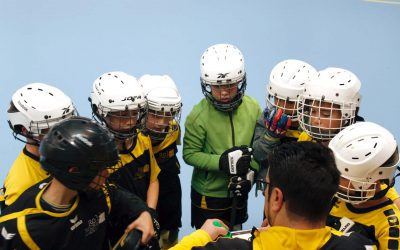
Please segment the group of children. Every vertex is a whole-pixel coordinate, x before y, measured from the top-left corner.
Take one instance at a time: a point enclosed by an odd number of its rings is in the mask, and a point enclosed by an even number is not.
[[[369,238],[380,249],[398,249],[400,237],[399,213],[400,199],[393,186],[399,157],[396,141],[391,133],[376,123],[364,122],[359,115],[361,82],[353,72],[339,68],[329,68],[319,71],[309,64],[299,60],[286,60],[279,63],[272,69],[267,86],[266,108],[262,111],[257,101],[245,94],[247,83],[244,57],[238,48],[229,44],[217,44],[208,48],[200,58],[201,86],[205,98],[197,104],[186,118],[183,142],[183,160],[194,168],[191,183],[191,225],[208,233],[216,231],[207,219],[218,219],[222,225],[228,225],[230,230],[240,230],[247,219],[248,194],[255,182],[257,190],[268,190],[268,197],[274,194],[267,188],[273,175],[269,167],[277,164],[269,155],[279,156],[277,149],[290,151],[293,143],[307,142],[329,148],[329,152],[321,151],[326,158],[331,151],[341,176],[332,201],[330,215],[325,217],[327,225],[341,232],[357,232]],[[55,87],[40,83],[28,84],[14,93],[8,112],[10,126],[16,138],[26,143],[24,148],[13,164],[4,182],[0,223],[3,239],[0,245],[7,249],[36,247],[46,249],[50,245],[39,245],[44,241],[40,233],[30,236],[37,228],[28,219],[34,221],[36,213],[44,213],[54,218],[65,217],[65,231],[82,217],[72,213],[79,196],[90,196],[92,184],[72,185],[90,177],[105,179],[97,182],[101,187],[92,189],[98,191],[103,186],[110,187],[102,195],[107,200],[114,189],[123,191],[128,200],[134,201],[138,197],[147,204],[131,209],[135,217],[126,213],[114,214],[122,207],[110,205],[101,247],[117,244],[122,235],[136,226],[148,239],[141,239],[155,248],[168,249],[176,244],[181,223],[181,186],[179,178],[180,166],[176,154],[180,139],[180,122],[182,99],[173,80],[169,76],[145,75],[138,79],[123,72],[108,72],[95,79],[89,100],[94,122],[78,116],[71,99]],[[51,161],[53,151],[58,152],[62,146],[46,147],[50,139],[62,141],[65,134],[91,145],[82,131],[92,128],[112,133],[118,154],[118,159],[99,161],[104,163],[96,173],[83,175],[75,165],[89,157],[93,157],[91,164],[108,156],[88,150],[86,156],[79,159],[75,150],[82,148],[74,141],[68,154],[64,149],[57,160]],[[78,193],[65,200],[50,199],[49,193],[58,181]],[[267,201],[262,226],[275,226],[270,213],[273,209]],[[178,249],[204,245],[207,241],[215,239],[214,235],[204,241],[174,246]],[[61,249],[72,249],[75,234],[68,234]],[[99,224],[106,219],[98,215],[93,223],[88,216],[83,224]],[[146,216],[148,211],[157,222],[148,230]],[[73,168],[66,168],[67,175],[60,175],[56,166],[66,165]],[[159,222],[160,230],[151,241],[148,236]],[[36,203],[28,200],[28,194],[39,189],[45,192],[34,192]],[[96,231],[96,226],[90,226],[83,234],[90,235],[87,230]],[[312,146],[303,146],[309,150],[321,150]],[[85,123],[81,131],[71,131]],[[72,179],[74,173],[83,178]],[[10,226],[15,219],[18,226]],[[309,165],[312,160],[303,160]]]

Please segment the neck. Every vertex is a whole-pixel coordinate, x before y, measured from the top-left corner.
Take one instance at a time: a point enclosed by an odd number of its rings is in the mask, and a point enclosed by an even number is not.
[[[285,209],[281,209],[284,210],[277,214],[273,226],[281,226],[296,229],[303,230],[320,229],[325,227],[325,220],[315,221],[311,221],[308,219],[294,214],[290,212]]]
[[[69,205],[73,203],[74,199],[77,195],[77,191],[73,190],[70,189],[66,187],[56,179],[53,178],[53,179],[42,195],[42,198],[46,201],[53,204],[62,205]]]
[[[39,151],[39,147],[36,145],[28,144],[28,142],[25,146],[26,150],[30,153],[38,157],[40,156]]]
[[[129,138],[125,140],[121,141],[119,139],[117,143],[118,145],[118,150],[121,151],[126,150],[132,147],[133,143],[134,143],[134,139],[136,139],[136,136],[133,140],[133,138]]]

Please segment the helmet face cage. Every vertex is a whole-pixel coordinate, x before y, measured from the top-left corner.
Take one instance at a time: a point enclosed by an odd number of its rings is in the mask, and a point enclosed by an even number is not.
[[[355,123],[356,113],[357,107],[355,103],[336,103],[331,100],[308,98],[302,95],[299,98],[297,105],[297,112],[299,124],[304,131],[313,138],[321,140],[330,140],[337,134],[346,127],[354,123]]]
[[[145,126],[145,130],[152,140],[158,141],[163,140],[169,136],[174,132],[179,130],[179,126],[181,115],[181,108],[174,111],[159,111],[148,109],[147,112]]]
[[[343,183],[347,183],[346,184],[342,184],[342,180],[339,185],[339,189],[335,196],[340,199],[348,203],[355,204],[359,204],[364,202],[374,197],[377,185],[377,183],[375,182],[359,181],[348,178],[342,176]]]
[[[228,112],[233,110],[237,108],[240,104],[244,95],[247,83],[246,80],[246,75],[242,76],[244,77],[234,80],[230,80],[213,82],[207,81],[201,78],[202,91],[205,96],[213,105],[217,109],[224,112]]]
[[[145,108],[131,109],[126,108],[126,110],[111,109],[100,105],[93,112],[93,117],[98,121],[105,125],[111,133],[113,133],[115,138],[119,140],[124,140],[136,137],[138,133],[142,128],[142,121],[144,118],[146,113]]]
[[[282,109],[287,116],[293,121],[297,121],[297,99],[295,100],[290,100],[289,98],[285,99],[280,98],[271,94],[269,92],[266,100],[266,104],[268,109]]]

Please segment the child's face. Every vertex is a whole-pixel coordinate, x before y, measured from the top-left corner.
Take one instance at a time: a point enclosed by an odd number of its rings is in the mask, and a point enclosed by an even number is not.
[[[297,112],[296,102],[294,101],[289,101],[277,98],[275,98],[274,101],[275,105],[279,108],[283,109],[283,111],[286,115],[291,116],[296,116]]]
[[[224,103],[228,103],[237,95],[238,91],[238,84],[236,83],[234,84],[215,85],[211,85],[211,89],[212,95],[218,102]]]
[[[121,132],[129,132],[132,128],[136,126],[139,117],[138,116],[139,114],[137,110],[126,110],[128,111],[123,111],[111,112],[107,115],[105,119],[108,127],[113,130]]]
[[[313,130],[318,130],[316,132],[320,132],[324,134],[333,134],[342,128],[342,123],[340,106],[336,104],[320,101],[313,100],[311,105],[310,118],[310,123]]]
[[[149,111],[147,115],[147,118],[146,127],[150,129],[159,132],[166,132],[166,129],[169,127],[173,120],[175,115],[171,112],[153,111]]]
[[[361,182],[353,180],[350,181],[349,179],[342,177],[341,176],[339,185],[338,196],[345,200],[345,201],[350,203],[357,204],[364,202],[373,197],[377,188],[379,188],[379,185],[377,183]],[[359,189],[356,189],[355,186],[359,186]]]

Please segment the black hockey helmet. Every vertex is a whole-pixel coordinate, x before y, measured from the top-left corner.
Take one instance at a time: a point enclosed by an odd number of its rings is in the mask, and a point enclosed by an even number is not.
[[[84,117],[72,117],[57,124],[53,127],[43,139],[40,145],[40,162],[43,169],[49,173],[67,187],[73,190],[84,190],[98,174],[102,170],[113,166],[117,164],[119,160],[118,150],[112,134],[106,129],[92,120]],[[73,171],[70,170],[73,166]]]

